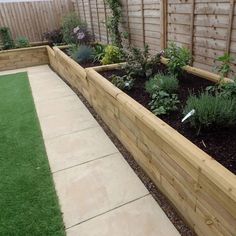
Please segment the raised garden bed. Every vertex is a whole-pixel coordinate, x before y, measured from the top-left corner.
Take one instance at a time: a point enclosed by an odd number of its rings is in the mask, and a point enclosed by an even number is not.
[[[78,89],[119,139],[162,192],[169,198],[176,208],[198,235],[234,235],[236,231],[236,178],[234,174],[229,171],[199,148],[163,121],[154,115],[143,106],[109,82],[102,76],[98,72],[119,68],[119,65],[112,65],[86,69],[86,74],[83,68],[58,49],[54,47],[54,51],[50,48],[51,59],[50,61],[53,68],[72,86]]]
[[[112,65],[86,69],[86,70],[70,58],[59,49],[55,47],[53,49],[47,46],[47,50],[50,64],[54,70],[72,86],[78,89],[119,139],[158,187],[169,199],[188,223],[195,231],[199,235],[235,235],[236,229],[236,176],[199,148],[171,127],[165,122],[154,115],[143,106],[109,82],[101,75],[98,72],[116,69],[121,65]],[[48,57],[40,63],[47,64]]]
[[[17,49],[0,51],[0,71],[15,69],[27,67],[41,65],[50,63],[49,62],[48,55],[46,46],[38,46],[36,47],[32,47]]]
[[[174,111],[167,115],[162,115],[158,117],[160,118],[183,135],[196,145],[207,153],[215,159],[232,172],[236,174],[236,128],[218,128],[210,129],[197,135],[195,130],[189,127],[189,125],[181,122],[183,116],[182,111],[184,107],[189,96],[189,93],[198,95],[202,91],[206,89],[206,87],[214,85],[214,83],[196,76],[186,73],[179,78],[179,87],[178,96],[180,100],[177,111]],[[135,100],[148,109],[151,109],[149,104],[151,101],[150,95],[145,91],[145,82],[147,81],[142,78],[137,78],[134,86],[131,90],[127,90],[126,93]],[[115,70],[109,70],[100,72],[100,74],[110,81],[113,75],[123,75],[125,72],[121,69],[117,69]],[[155,70],[161,72],[167,71],[165,67],[161,67]]]

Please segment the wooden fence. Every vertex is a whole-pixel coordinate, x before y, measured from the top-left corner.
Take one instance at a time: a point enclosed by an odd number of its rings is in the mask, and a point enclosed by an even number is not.
[[[194,56],[193,65],[211,71],[214,64],[215,58],[227,52],[236,58],[236,7],[235,0],[120,0],[122,4],[123,21],[121,27],[122,32],[129,32],[129,40],[132,45],[142,47],[145,43],[149,45],[152,53],[154,53],[164,48],[170,40],[188,47]],[[59,28],[62,16],[70,11],[75,10],[81,18],[87,22],[90,29],[96,37],[96,39],[106,43],[110,42],[109,35],[106,26],[107,19],[111,14],[105,0],[44,0],[30,1],[0,3],[0,26],[9,26],[15,39],[18,36],[27,36],[32,41],[41,41],[43,32]],[[236,65],[232,65],[235,72],[236,72]]]
[[[31,42],[36,42],[42,40],[42,34],[47,31],[56,29],[60,27],[61,20],[62,16],[69,12],[74,10],[70,0],[49,0],[27,1],[13,2],[15,0],[4,3],[0,1],[0,27],[4,26],[8,26],[10,28],[14,38],[21,36],[27,36]]]
[[[214,59],[219,56],[227,52],[236,58],[236,8],[235,0],[121,0],[123,9],[123,21],[122,30],[130,33],[130,41],[133,45],[141,47],[146,43],[149,45],[152,52],[156,52],[162,49],[167,45],[169,41],[173,41],[181,45],[187,46],[191,51],[194,57],[193,65],[200,68],[206,69],[211,71],[214,64]],[[106,0],[72,0],[75,8],[81,18],[86,21],[98,40],[105,42],[109,41],[105,25],[106,18],[111,14],[106,4]],[[236,71],[236,66],[234,65],[234,71]]]

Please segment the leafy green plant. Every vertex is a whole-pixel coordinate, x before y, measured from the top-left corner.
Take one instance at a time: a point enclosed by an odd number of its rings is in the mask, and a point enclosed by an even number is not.
[[[150,103],[149,104],[150,108],[155,115],[162,115],[169,114],[170,112],[178,109],[177,104],[178,106],[179,102],[177,94],[170,94],[164,91],[160,90],[161,91],[156,91],[156,92],[152,94],[151,99],[152,99]]]
[[[81,27],[87,25],[83,22],[82,22],[76,14],[76,13],[73,12],[68,14],[63,18],[62,23],[62,29],[63,39],[67,44],[71,44],[76,43],[76,41],[73,30],[77,27]]]
[[[224,55],[217,58],[216,61],[218,61],[220,64],[219,65],[215,67],[217,71],[222,77],[226,77],[232,70],[231,68],[231,64],[234,60],[233,56],[232,58],[228,53],[225,53]]]
[[[188,120],[191,126],[198,130],[198,134],[201,129],[216,127],[230,127],[236,125],[236,98],[215,96],[207,92],[205,92],[200,94],[200,96],[192,95],[188,99],[185,108],[183,112],[184,115],[188,114],[191,110],[195,109],[195,113]]]
[[[179,103],[178,96],[176,93],[178,89],[179,85],[178,81],[174,75],[165,75],[161,73],[157,74],[146,82],[145,87],[146,91],[150,94],[151,100],[149,104],[150,107],[152,111],[155,115],[161,115],[168,114],[172,111],[177,110],[177,106]]]
[[[112,43],[116,46],[120,48],[122,48],[122,35],[120,31],[119,30],[119,25],[121,21],[122,15],[122,6],[120,0],[106,0],[106,1],[108,5],[111,10],[111,16],[108,18],[107,25],[108,30],[111,37]]]
[[[236,81],[235,81],[232,83],[227,83],[223,80],[231,71],[232,73],[231,65],[234,60],[229,54],[225,53],[224,55],[217,58],[216,61],[217,61],[221,63],[217,66],[215,68],[220,75],[221,76],[219,82],[212,86],[208,86],[206,89],[209,93],[220,96],[235,96],[236,92]]]
[[[159,63],[160,63],[160,54],[154,55],[156,56],[151,56],[149,52],[149,48],[148,45],[145,45],[144,49],[142,50],[138,48],[132,48],[130,52],[127,54],[126,59],[126,64],[124,67],[124,68],[127,73],[128,74],[132,74],[133,76],[137,76],[141,77],[146,78],[152,75],[154,71],[154,67]]]
[[[7,27],[0,27],[0,37],[3,44],[3,48],[4,50],[11,49],[15,47],[14,40],[13,40],[11,32],[9,28]]]
[[[111,78],[110,77],[111,81],[114,85],[122,90],[131,90],[133,88],[134,84],[134,79],[131,75],[127,75],[121,76],[113,75]]]
[[[59,45],[63,43],[64,42],[63,39],[62,29],[60,29],[62,28],[50,31],[43,33],[43,40],[47,40],[48,41],[50,45]]]
[[[16,48],[21,48],[30,47],[30,45],[29,41],[27,37],[26,37],[21,36],[17,38],[15,42]]]
[[[177,80],[175,75],[170,75],[172,74],[167,75],[160,73],[158,74],[157,74],[146,82],[145,87],[146,91],[151,95],[155,93],[156,91],[160,91],[161,90],[166,92],[170,94],[176,93],[179,87],[179,81]]]
[[[105,55],[105,50],[106,46],[98,43],[99,44],[95,44],[93,48],[94,49],[93,52],[93,57],[95,63],[95,61],[100,62],[102,60]]]
[[[105,54],[102,60],[101,61],[103,65],[115,63],[121,62],[123,58],[123,52],[117,47],[112,45],[108,45],[105,49]]]
[[[167,65],[168,69],[171,73],[176,75],[178,76],[182,75],[183,72],[182,67],[183,67],[189,64],[191,60],[191,56],[190,51],[186,48],[177,46],[174,42],[171,42],[165,50],[163,55],[169,59],[169,61]]]
[[[69,52],[69,54],[73,59],[79,63],[85,63],[91,60],[92,58],[92,52],[93,54],[92,48],[85,45],[75,46],[77,45],[71,45],[68,52]]]

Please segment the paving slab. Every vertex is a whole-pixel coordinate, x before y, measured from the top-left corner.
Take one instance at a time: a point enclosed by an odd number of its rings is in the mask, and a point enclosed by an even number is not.
[[[45,140],[45,144],[50,164],[52,172],[54,172],[70,167],[103,157],[118,152],[118,151],[114,144],[109,140],[104,132],[101,127],[97,126],[97,127],[92,128],[81,131],[68,135],[61,136],[54,139],[49,140]]]
[[[55,182],[56,188],[60,201],[66,228],[70,227],[118,207],[128,202],[133,201],[148,194],[147,190],[142,183],[119,153],[117,153],[112,155],[86,163],[78,166],[54,173],[53,177]]]
[[[90,128],[98,126],[97,122],[96,121],[85,107],[82,107],[75,109],[68,112],[68,111],[61,112],[52,116],[42,117],[40,122],[43,135],[44,139],[46,140],[68,134],[73,133]]]
[[[80,101],[76,95],[70,95],[72,96],[68,96],[50,100],[46,101],[42,101],[37,103],[37,112],[39,117],[45,117],[59,115],[62,113],[67,112],[69,112],[76,109],[83,108],[84,106],[84,104]]]
[[[45,86],[44,89],[40,88],[35,88],[32,93],[33,93],[35,103],[36,102],[45,101],[49,100],[63,97],[68,96],[74,95],[73,91],[68,87],[64,85],[58,85],[60,86],[55,86],[52,88]]]
[[[67,229],[67,236],[175,236],[179,235],[179,234],[175,227],[171,223],[159,206],[152,197],[149,195],[122,206],[104,214],[98,216],[90,220],[78,225],[71,228]]]

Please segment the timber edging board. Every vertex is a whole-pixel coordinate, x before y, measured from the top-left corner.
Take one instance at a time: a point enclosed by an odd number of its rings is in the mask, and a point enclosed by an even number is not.
[[[236,231],[236,176],[160,119],[108,81],[95,70],[102,71],[119,67],[119,65],[113,65],[84,69],[56,47],[53,52],[51,48],[51,54],[55,53],[50,63],[55,71],[67,81],[72,86],[80,91],[126,148],[131,152],[135,159],[139,164],[151,178],[161,191],[165,194],[188,223],[195,231],[199,235],[206,235],[210,236],[223,235],[235,235]]]
[[[31,47],[18,49],[0,51],[0,71],[15,69],[41,65],[48,64],[49,64],[49,62],[47,50],[46,46],[39,46],[35,47]]]

